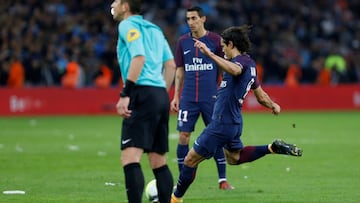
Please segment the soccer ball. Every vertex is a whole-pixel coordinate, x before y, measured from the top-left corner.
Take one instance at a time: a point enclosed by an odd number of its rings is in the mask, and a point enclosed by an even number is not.
[[[158,193],[156,183],[156,179],[154,179],[150,181],[146,186],[145,191],[145,195],[147,199],[151,202],[154,202],[152,203],[158,202]]]

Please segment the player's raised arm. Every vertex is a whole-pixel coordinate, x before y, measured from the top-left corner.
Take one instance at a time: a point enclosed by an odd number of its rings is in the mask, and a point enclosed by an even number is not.
[[[238,63],[234,63],[217,55],[210,50],[204,43],[194,38],[193,40],[195,41],[194,46],[200,49],[200,51],[206,55],[210,58],[222,69],[232,75],[240,75],[242,71],[242,65]],[[225,46],[229,46],[222,43],[223,49],[224,47]]]

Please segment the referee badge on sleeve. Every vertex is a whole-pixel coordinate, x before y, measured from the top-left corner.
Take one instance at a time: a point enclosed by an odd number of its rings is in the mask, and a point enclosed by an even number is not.
[[[130,42],[131,42],[139,38],[140,37],[140,33],[139,30],[135,29],[130,29],[127,34],[127,41]]]

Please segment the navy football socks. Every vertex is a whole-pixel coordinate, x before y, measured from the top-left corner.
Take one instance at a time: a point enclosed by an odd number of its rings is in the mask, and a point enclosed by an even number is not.
[[[186,156],[189,150],[189,145],[184,145],[178,144],[177,149],[177,157],[179,172],[180,172],[182,167],[184,163],[185,156]]]

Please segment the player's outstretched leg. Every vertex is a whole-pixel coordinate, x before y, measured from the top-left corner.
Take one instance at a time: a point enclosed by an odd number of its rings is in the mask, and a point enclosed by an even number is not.
[[[302,149],[297,147],[295,144],[290,144],[286,143],[282,140],[280,139],[275,139],[271,145],[270,149],[273,153],[289,155],[294,156],[302,156]]]
[[[232,153],[226,150],[225,151],[227,158],[227,162],[231,165],[239,165],[245,163],[251,162],[261,158],[266,155],[271,153],[276,154],[282,154],[294,156],[302,156],[302,149],[298,148],[295,144],[289,144],[279,139],[277,139],[271,144],[259,146],[246,146],[242,149],[240,151],[240,157],[237,161],[232,154]]]

